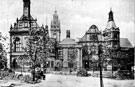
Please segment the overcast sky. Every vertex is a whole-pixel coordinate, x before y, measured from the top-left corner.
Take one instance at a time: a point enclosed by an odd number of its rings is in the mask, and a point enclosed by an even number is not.
[[[94,24],[100,29],[98,30],[104,30],[106,27],[108,19],[108,12],[110,11],[110,7],[111,7],[113,12],[114,12],[114,18],[116,25],[116,26],[120,28],[120,37],[123,38],[128,38],[132,44],[133,45],[135,46],[135,36],[134,23],[135,25],[134,18],[134,0],[31,0],[31,13],[34,18],[37,18],[38,22],[39,25],[46,24],[46,16],[47,18],[47,23],[49,26],[50,28],[50,23],[52,19],[52,16],[55,10],[55,8],[57,9],[61,24],[61,28],[62,32],[61,38],[64,39],[66,36],[66,30],[71,30],[71,37],[77,40],[77,38],[81,38],[93,23]],[[0,6],[0,32],[1,32],[8,35],[8,33],[10,29],[10,26],[12,23],[13,25],[16,20],[16,18],[20,18],[22,16],[23,10],[23,0],[0,0],[1,5]]]

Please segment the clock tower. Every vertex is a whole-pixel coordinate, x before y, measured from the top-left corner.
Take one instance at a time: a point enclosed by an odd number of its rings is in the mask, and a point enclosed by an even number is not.
[[[53,15],[53,20],[51,22],[51,38],[55,38],[57,42],[60,42],[61,30],[60,25],[60,21],[58,17],[57,11],[55,9],[55,13]]]
[[[119,27],[117,27],[114,21],[113,12],[110,8],[110,11],[108,15],[109,15],[108,22],[107,21],[107,26],[103,32],[104,38],[106,42],[106,45],[110,48],[119,49],[120,45],[120,32]]]

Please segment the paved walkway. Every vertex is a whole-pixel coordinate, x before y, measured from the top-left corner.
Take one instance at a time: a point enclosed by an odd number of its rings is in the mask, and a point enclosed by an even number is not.
[[[46,74],[46,80],[42,80],[41,83],[33,84],[24,83],[20,81],[15,81],[11,80],[6,82],[0,82],[0,86],[7,86],[11,84],[12,83],[17,85],[14,87],[100,87],[100,79],[97,77],[79,77],[71,75],[62,75],[50,74]],[[108,79],[104,78],[103,81],[104,83],[104,87],[135,87],[134,80],[118,80]]]

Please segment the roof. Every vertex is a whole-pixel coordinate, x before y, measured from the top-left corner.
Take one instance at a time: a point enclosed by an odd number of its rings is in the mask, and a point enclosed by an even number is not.
[[[69,44],[69,45],[73,44],[77,44],[75,41],[75,39],[67,38],[65,39],[64,39],[59,43],[62,44]]]
[[[89,29],[86,33],[100,33],[100,32],[97,27],[96,25],[91,25]]]
[[[126,38],[120,38],[120,47],[130,47],[128,48],[133,47],[129,40]]]

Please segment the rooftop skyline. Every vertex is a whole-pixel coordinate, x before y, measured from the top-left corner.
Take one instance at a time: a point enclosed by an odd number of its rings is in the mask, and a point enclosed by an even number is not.
[[[106,28],[108,20],[108,14],[111,7],[114,14],[114,20],[117,27],[119,27],[120,31],[120,37],[123,38],[128,38],[134,47],[135,45],[135,41],[134,20],[134,0],[56,0],[31,0],[31,14],[35,19],[36,17],[38,21],[37,21],[40,26],[43,24],[45,25],[46,23],[49,27],[49,31],[50,30],[50,26],[53,14],[54,14],[55,9],[56,9],[60,19],[61,25],[61,40],[65,38],[66,38],[66,30],[70,30],[71,32],[71,38],[73,38],[77,40],[77,38],[82,38],[85,33],[89,28],[90,26],[94,24],[97,25],[98,29],[103,31]],[[1,20],[0,23],[0,32],[5,35],[6,33],[9,37],[9,32],[11,24],[15,24],[13,23],[16,22],[16,19],[21,17],[23,13],[23,0],[1,0],[0,13]],[[47,18],[47,22],[46,20]]]

